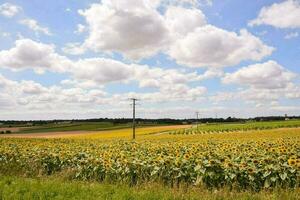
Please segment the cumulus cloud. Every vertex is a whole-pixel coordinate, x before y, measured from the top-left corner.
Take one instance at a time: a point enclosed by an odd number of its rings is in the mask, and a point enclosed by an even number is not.
[[[21,81],[20,83],[20,87],[19,89],[25,94],[31,95],[34,94],[40,94],[46,92],[46,89],[40,84],[33,81]]]
[[[261,9],[259,14],[257,18],[249,22],[250,27],[251,26],[260,25],[264,24],[273,26],[279,28],[300,28],[300,4],[298,0],[286,0],[288,1],[283,1],[279,3],[275,3],[270,6],[264,7]]]
[[[178,85],[186,85],[191,82],[195,82],[217,76],[214,74],[199,74],[195,72],[187,72],[174,69],[164,69],[157,67],[149,67],[148,65],[126,64],[121,62],[106,58],[91,58],[89,59],[83,59],[78,61],[74,63],[74,67],[71,72],[74,79],[77,80],[94,82],[96,84],[101,85],[112,82],[125,83],[132,81],[137,81],[140,88],[145,88],[145,87],[162,89],[167,87],[174,88]]]
[[[24,19],[19,22],[20,24],[24,25],[35,32],[37,34],[42,33],[46,35],[52,35],[48,28],[47,27],[43,27],[40,25],[39,24],[36,20],[27,18],[28,19]]]
[[[46,87],[37,82],[25,80],[17,81],[13,81],[8,79],[4,77],[0,74],[0,88],[1,94],[5,94],[10,100],[12,102],[16,104],[15,106],[24,106],[32,108],[32,106],[36,106],[40,108],[47,108],[51,102],[51,106],[56,107],[67,105],[74,105],[79,104],[86,105],[86,103],[101,103],[106,94],[107,93],[99,89],[84,89],[79,87],[65,88],[57,85]]]
[[[78,84],[79,87],[64,87],[64,85],[60,85],[44,86],[37,82],[24,80],[20,81],[13,81],[6,78],[0,74],[0,105],[1,109],[10,108],[10,105],[14,107],[14,110],[30,113],[35,111],[40,112],[45,110],[50,113],[51,112],[63,113],[65,111],[73,110],[77,112],[80,110],[85,113],[91,109],[95,110],[100,105],[102,106],[101,110],[104,110],[103,106],[108,105],[114,106],[114,109],[120,108],[125,106],[128,110],[128,98],[135,96],[143,100],[144,103],[151,103],[177,101],[194,101],[202,98],[206,92],[206,88],[198,86],[199,87],[192,87],[182,84],[177,84],[173,86],[165,85],[158,92],[138,93],[108,94],[101,89],[91,88],[83,88]]]
[[[85,18],[87,24],[86,28],[88,35],[82,46],[85,49],[90,49],[96,52],[107,52],[105,53],[117,52],[129,59],[134,60],[138,60],[153,56],[160,52],[167,54],[178,63],[191,67],[215,67],[235,65],[245,60],[252,60],[257,61],[271,54],[274,48],[266,45],[258,38],[245,30],[241,30],[239,34],[221,29],[211,25],[207,24],[206,18],[200,9],[194,6],[187,7],[172,1],[166,3],[165,1],[149,1],[151,0],[126,2],[119,0],[105,0],[100,3],[94,4],[89,8],[78,12]],[[158,8],[165,3],[168,5],[163,13],[159,12]],[[193,5],[191,2],[187,1],[189,5]]]
[[[234,32],[226,31],[210,25],[197,28],[195,31],[190,33],[185,37],[177,41],[172,45],[169,53],[171,57],[181,64],[192,67],[219,67],[235,65],[244,60],[253,60],[257,61],[262,59],[264,57],[269,55],[273,52],[274,48],[266,45],[258,38],[245,30],[241,30],[239,35]]]
[[[131,59],[136,60],[156,54],[164,44],[168,38],[168,33],[164,23],[163,18],[154,8],[156,5],[150,1],[137,1],[131,0],[126,2],[119,0],[106,0],[98,4],[94,4],[88,9],[79,11],[80,14],[85,17],[88,27],[89,34],[84,44],[88,48],[98,52],[122,52],[127,57]]]
[[[0,14],[6,17],[10,18],[14,16],[20,12],[22,10],[21,7],[18,6],[10,3],[5,3],[1,5],[0,6]]]
[[[132,67],[126,64],[116,61],[110,59],[100,58],[90,58],[92,59],[87,59],[79,60],[75,65],[73,73],[75,78],[85,80],[92,80],[98,83],[102,84],[117,81],[123,81],[133,77],[134,73]]]
[[[155,103],[160,102],[168,102],[189,101],[195,101],[203,98],[207,91],[208,90],[204,87],[200,86],[196,87],[190,87],[184,84],[177,84],[175,85],[163,85],[157,92],[143,93],[132,93],[122,94],[123,100],[125,96],[126,97],[129,98],[134,97],[142,100],[145,102],[151,102]]]
[[[277,63],[276,61],[271,60],[264,63],[260,63],[247,66],[240,69],[235,72],[231,73],[227,73],[222,80],[225,83],[233,83],[245,85],[255,88],[265,88],[267,89],[282,88],[286,87],[297,75],[289,71]]]
[[[37,42],[29,39],[21,39],[15,41],[15,47],[8,50],[4,50],[0,51],[0,67],[5,67],[16,70],[20,70],[26,68],[31,68],[37,71],[35,72],[40,72],[44,70],[49,70],[57,72],[65,72],[69,68],[72,63],[66,57],[58,55],[55,51],[55,46]]]
[[[173,86],[177,84],[186,84],[189,82],[198,81],[203,79],[202,74],[198,74],[195,72],[186,72],[173,69],[162,69],[157,67],[153,67],[151,68],[148,66],[133,65],[134,69],[134,75],[136,80],[139,80],[139,86],[142,87],[152,87],[157,88],[165,86]]]
[[[167,87],[174,88],[178,86],[186,85],[191,82],[194,82],[218,76],[220,76],[220,72],[211,70],[201,74],[194,72],[187,72],[183,70],[169,69],[164,69],[157,67],[149,67],[148,65],[128,64],[108,58],[86,58],[73,61],[56,53],[54,45],[45,44],[33,41],[29,39],[22,39],[16,41],[15,47],[8,50],[4,50],[0,51],[0,66],[14,70],[33,69],[37,72],[50,71],[61,73],[66,73],[70,76],[71,80],[65,81],[64,84],[68,85],[79,85],[78,80],[85,88],[89,88],[97,86],[102,86],[108,83],[114,82],[123,83],[128,83],[131,81],[137,81],[137,82],[141,88],[146,87],[156,88],[161,90]],[[37,92],[39,88],[31,84],[33,88],[30,89],[31,93]]]
[[[181,7],[170,6],[166,11],[165,15],[166,23],[170,32],[171,35],[172,33],[174,38],[176,41],[177,37],[178,37],[186,35],[188,33],[193,31],[198,27],[204,26],[206,23],[206,19],[205,15],[201,12],[201,10],[195,8],[189,9]]]

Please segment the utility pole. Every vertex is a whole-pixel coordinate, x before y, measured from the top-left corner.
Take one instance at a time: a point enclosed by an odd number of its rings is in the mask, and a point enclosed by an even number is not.
[[[197,122],[196,121],[197,125],[197,129],[198,129],[199,121],[199,112],[197,110],[196,114]]]
[[[136,136],[135,131],[135,111],[136,101],[139,99],[133,98],[129,99],[133,101],[133,105],[132,103],[133,107],[133,126],[132,124],[133,132],[133,140],[134,140]]]

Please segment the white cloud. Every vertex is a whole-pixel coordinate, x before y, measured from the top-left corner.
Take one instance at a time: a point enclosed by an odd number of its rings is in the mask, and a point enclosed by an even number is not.
[[[122,94],[122,98],[126,99],[134,97],[139,99],[143,101],[144,102],[150,102],[155,103],[168,102],[189,101],[195,101],[203,98],[207,91],[208,90],[204,87],[200,86],[192,88],[184,84],[177,84],[173,85],[162,85],[162,86],[158,92],[144,93],[132,93]]]
[[[42,85],[33,81],[21,81],[20,83],[20,87],[19,89],[25,94],[33,95],[35,94],[39,94],[43,93],[47,91]]]
[[[75,33],[78,34],[82,33],[86,31],[86,27],[84,25],[80,24],[77,25],[77,31],[76,29]]]
[[[22,9],[21,7],[14,5],[10,3],[5,3],[1,5],[0,6],[0,14],[6,17],[10,18],[14,16],[19,13]]]
[[[21,39],[15,41],[15,47],[8,50],[4,50],[0,51],[0,67],[6,67],[11,69],[18,70],[26,68],[31,68],[37,71],[35,72],[40,72],[44,70],[51,70],[57,72],[65,72],[70,66],[72,64],[71,61],[66,58],[55,53],[55,47],[52,45],[45,44],[33,41],[29,39]]]
[[[233,83],[240,84],[248,86],[255,88],[263,88],[270,89],[281,88],[285,88],[297,75],[289,71],[274,61],[270,60],[270,61],[263,63],[255,64],[244,67],[240,69],[233,73],[227,73],[222,80],[225,83]]]
[[[203,74],[199,74],[195,72],[187,72],[183,70],[167,69],[162,69],[158,67],[150,67],[146,65],[127,64],[114,60],[106,58],[90,58],[80,59],[77,61],[73,61],[56,53],[54,45],[45,44],[33,41],[29,39],[22,39],[16,41],[15,47],[8,50],[4,50],[0,51],[0,67],[4,67],[13,70],[32,69],[37,73],[42,73],[45,71],[51,71],[70,75],[71,80],[63,82],[64,84],[75,85],[77,86],[81,84],[85,88],[99,87],[111,82],[124,83],[128,83],[136,80],[140,88],[149,87],[158,89],[161,91],[167,91],[166,88],[187,87],[186,85],[191,82],[195,82],[214,77],[219,76],[223,73],[216,70],[207,71]],[[31,84],[32,88],[30,89],[32,92],[37,89],[36,85]],[[191,92],[196,93],[193,89],[187,89]]]
[[[101,85],[100,85],[92,80],[86,80],[82,81],[82,80],[69,79],[65,79],[60,82],[61,85],[68,87],[76,87],[85,89],[102,88],[104,87]]]
[[[34,31],[35,31],[36,34],[42,33],[46,35],[52,35],[52,34],[47,27],[42,27],[36,20],[27,18],[28,19],[24,19],[20,21],[20,24],[27,26],[28,28]]]
[[[32,109],[33,108],[44,109],[49,107],[56,108],[58,111],[60,107],[68,106],[85,105],[88,103],[92,103],[96,104],[101,102],[103,98],[107,98],[105,92],[99,89],[84,89],[77,87],[69,88],[65,88],[56,85],[52,86],[46,87],[37,82],[24,80],[20,81],[12,81],[4,77],[0,73],[0,89],[1,93],[9,97],[10,101],[17,104],[15,108],[21,108],[17,106],[19,106]]]
[[[193,31],[198,27],[204,26],[206,23],[206,19],[204,14],[198,9],[189,9],[181,7],[170,6],[166,11],[165,15],[166,23],[170,31],[170,34],[173,34],[175,38],[186,35],[188,33]]]
[[[79,43],[67,43],[63,49],[62,49],[64,53],[72,55],[80,55],[85,53],[85,48]]]
[[[119,81],[124,81],[129,79],[134,76],[134,72],[132,67],[128,65],[121,63],[121,62],[103,58],[90,58],[92,59],[87,59],[79,60],[75,65],[73,72],[74,76],[76,79],[87,80],[92,80],[98,83],[102,84],[110,82]]]
[[[287,0],[279,3],[275,3],[270,6],[262,8],[257,18],[249,22],[250,26],[266,24],[266,25],[270,25],[279,28],[300,28],[300,4],[298,0]]]
[[[116,0],[106,0],[99,4],[94,4],[89,8],[85,10],[80,10],[79,13],[84,16],[88,25],[89,34],[84,44],[88,48],[98,52],[120,52],[128,58],[136,60],[156,54],[164,44],[168,38],[168,33],[164,23],[163,17],[152,7],[157,6],[150,1],[138,1],[132,0],[128,1]]]
[[[157,67],[153,67],[151,68],[148,66],[133,65],[134,69],[135,76],[135,80],[139,80],[139,86],[142,87],[149,87],[160,88],[166,86],[170,86],[178,84],[185,84],[189,82],[193,82],[198,81],[203,79],[203,76],[196,73],[197,72],[190,73],[173,69],[162,69]]]
[[[217,113],[223,117],[232,116],[232,115],[249,117],[249,115],[254,116],[272,114],[278,114],[278,111],[293,114],[298,111],[297,106],[286,106],[278,104],[278,98],[285,96],[280,91],[284,92],[283,89],[252,89],[235,93],[234,92],[218,94],[218,97],[209,99],[210,101],[223,100],[230,100],[232,98],[240,100],[242,99],[252,103],[245,106],[238,105],[233,107],[227,106],[208,106],[205,104],[206,88],[202,87],[198,87],[192,88],[183,84],[177,84],[173,86],[166,86],[161,88],[158,92],[142,93],[127,93],[110,95],[100,89],[86,89],[78,87],[65,88],[59,85],[55,85],[47,87],[32,81],[15,81],[9,80],[0,75],[0,98],[1,118],[5,118],[26,117],[26,119],[31,119],[36,117],[36,119],[63,118],[73,118],[108,117],[113,117],[120,116],[125,117],[130,114],[130,110],[128,98],[134,96],[142,99],[142,106],[138,107],[137,114],[140,117],[184,117],[195,117],[192,113],[196,110],[200,111],[202,117],[209,117],[213,116]],[[172,105],[172,103],[183,103],[183,100],[186,104],[180,107]],[[200,106],[191,106],[188,101],[194,101]],[[40,114],[47,111],[47,115]],[[27,113],[24,117],[22,113]]]
[[[222,77],[224,73],[223,71],[215,68],[211,68],[204,72],[204,74],[200,75],[199,76],[198,80],[204,80],[217,77]]]
[[[195,31],[188,34],[183,38],[177,41],[172,46],[169,53],[171,57],[175,59],[180,64],[192,67],[219,67],[235,65],[244,60],[253,60],[257,61],[262,59],[264,57],[269,55],[273,52],[274,48],[266,45],[258,38],[245,30],[241,30],[239,35],[234,32],[231,32],[209,25],[197,28]]]
[[[286,89],[285,87],[284,94],[285,92],[285,97],[289,99],[300,99],[300,85],[290,84]]]
[[[74,87],[66,88],[59,85],[55,85],[47,87],[33,81],[28,81],[24,80],[20,81],[11,81],[0,75],[0,106],[3,112],[4,108],[9,108],[11,104],[14,108],[14,112],[24,112],[32,114],[32,112],[40,113],[43,111],[47,111],[47,115],[53,112],[59,113],[70,112],[71,111],[83,114],[87,113],[91,109],[95,112],[100,104],[101,106],[101,110],[107,111],[106,106],[110,105],[110,112],[114,109],[120,109],[124,108],[128,109],[128,98],[134,96],[139,97],[144,103],[148,103],[186,101],[194,101],[203,98],[206,92],[206,88],[202,87],[196,87],[192,88],[183,84],[177,84],[173,86],[169,85],[164,85],[158,92],[142,93],[127,93],[111,95],[100,89],[92,88],[88,88]],[[1,118],[3,116],[8,113],[2,113]]]
[[[297,38],[299,36],[298,32],[293,32],[291,33],[290,33],[284,36],[286,37],[283,38],[288,39]]]
[[[194,6],[188,7],[182,6],[186,3],[194,5],[189,1],[178,3],[178,1],[151,1],[149,0],[141,1],[106,0],[101,3],[93,4],[89,9],[78,11],[85,19],[87,24],[85,28],[89,34],[83,44],[81,49],[90,49],[96,52],[105,53],[117,52],[129,59],[136,60],[153,56],[160,52],[164,53],[175,59],[177,63],[192,67],[215,67],[235,65],[245,60],[251,60],[258,61],[272,53],[274,48],[266,45],[258,38],[245,30],[241,30],[239,34],[221,29],[207,24],[205,16],[202,11]],[[158,11],[158,6],[166,5],[166,11],[162,13]]]

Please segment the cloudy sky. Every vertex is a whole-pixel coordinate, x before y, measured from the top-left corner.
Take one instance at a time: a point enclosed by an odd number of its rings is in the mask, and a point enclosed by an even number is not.
[[[267,115],[300,115],[300,0],[277,1],[267,0],[145,0],[63,0],[59,1],[47,0],[0,0],[0,119],[44,119],[67,118],[122,117],[130,117],[131,106],[128,98],[135,97],[140,99],[137,109],[137,117],[156,118],[170,117],[175,118],[186,118],[195,117],[195,111],[200,111],[200,117],[247,117]]]

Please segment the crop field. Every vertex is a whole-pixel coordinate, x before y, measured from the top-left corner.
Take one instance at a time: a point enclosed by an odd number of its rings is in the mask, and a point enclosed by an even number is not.
[[[83,131],[98,131],[111,130],[122,129],[131,127],[131,124],[128,123],[116,124],[109,122],[73,122],[71,123],[52,123],[40,125],[34,125],[36,126],[28,125],[24,124],[23,126],[18,125],[20,126],[13,125],[13,127],[0,127],[0,133],[4,130],[3,134],[8,130],[9,130],[13,133],[39,133],[58,132],[62,132]],[[153,124],[142,124],[138,126],[150,126]]]
[[[105,134],[95,133],[56,139],[0,138],[0,175],[17,175],[33,177],[60,177],[70,180],[93,181],[105,184],[121,184],[131,186],[137,186],[145,184],[157,184],[172,188],[204,188],[218,190],[226,188],[230,190],[259,192],[268,189],[298,189],[300,185],[300,128],[288,128],[261,130],[235,131],[206,134],[180,134],[176,135],[170,134],[168,128],[161,128],[150,127],[138,130],[138,138],[134,142],[130,138],[130,129],[119,130],[111,131]],[[177,130],[183,127],[172,127]]]
[[[0,138],[56,138],[71,138],[69,137],[80,139],[84,138],[97,139],[97,138],[102,139],[114,139],[112,138],[118,139],[116,138],[122,139],[127,138],[127,139],[132,137],[132,128],[122,128],[122,130],[119,126],[118,128],[105,129],[100,131],[86,131],[82,130],[74,131],[60,131],[56,132],[52,131],[48,132],[28,133],[16,133],[4,134],[0,134]],[[169,132],[173,130],[182,129],[187,129],[191,127],[191,125],[176,125],[152,126],[153,125],[146,127],[141,127],[137,128],[136,133],[138,135],[160,134]]]
[[[183,129],[170,132],[170,134],[198,134],[213,133],[232,132],[239,131],[260,130],[283,128],[300,127],[300,120],[289,120],[287,121],[282,121],[260,122],[256,122],[234,123],[223,123],[201,124],[201,123],[191,128],[187,129]]]

